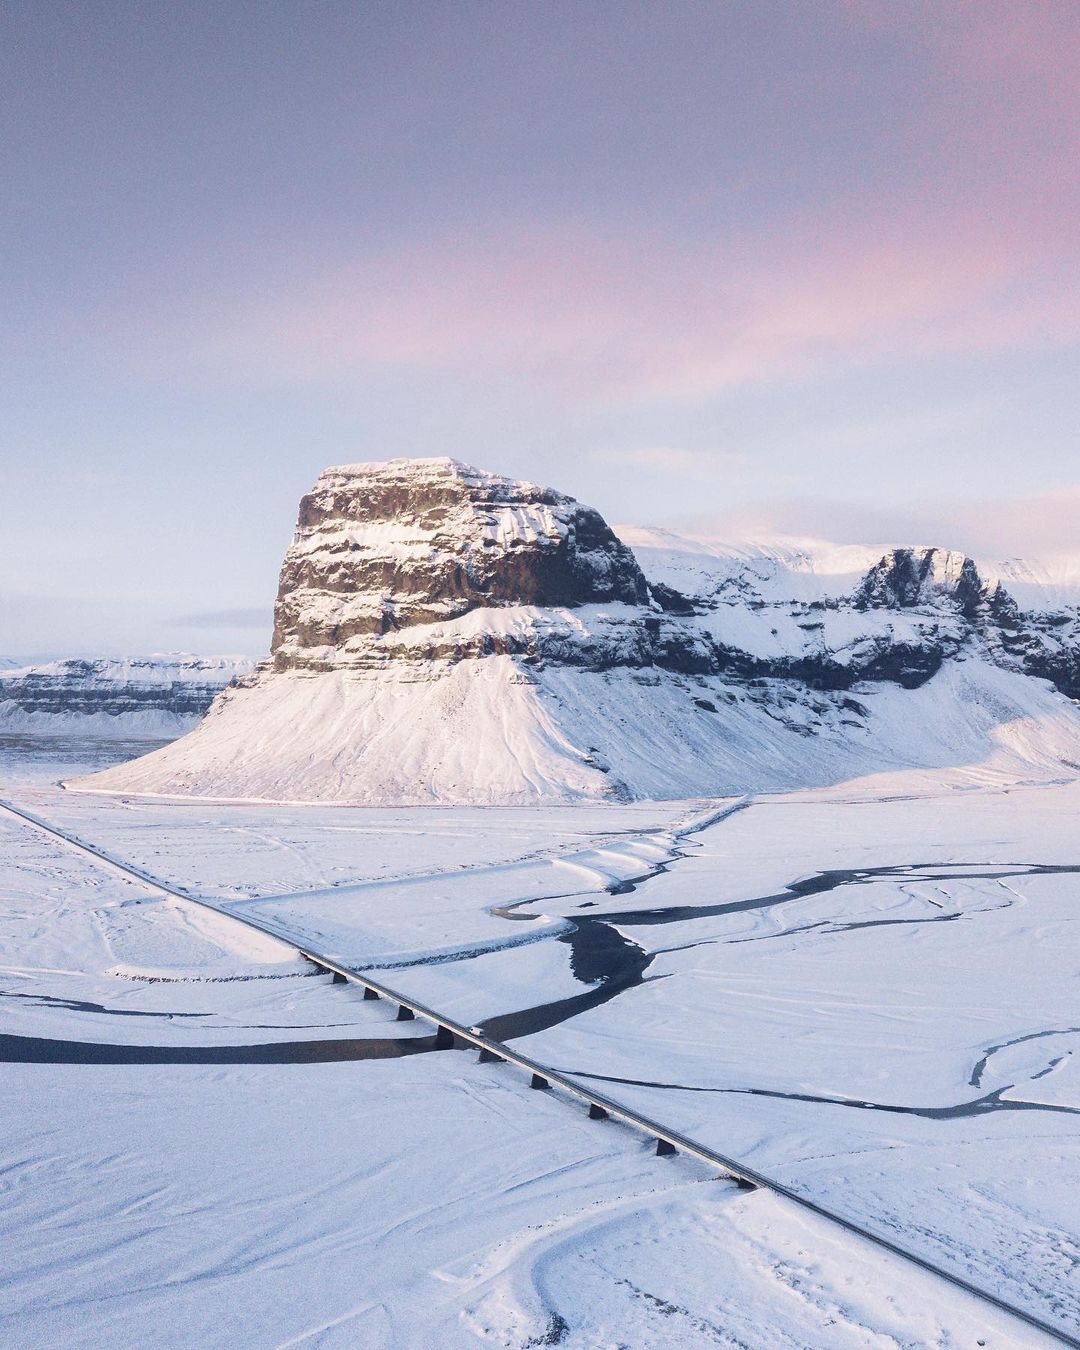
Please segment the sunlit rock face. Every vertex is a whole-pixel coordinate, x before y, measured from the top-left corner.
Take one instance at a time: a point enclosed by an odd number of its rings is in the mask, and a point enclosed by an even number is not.
[[[347,662],[364,654],[365,641],[418,626],[447,623],[480,608],[572,608],[597,602],[650,606],[648,586],[632,552],[616,538],[599,513],[554,490],[481,471],[448,458],[353,465],[327,469],[301,502],[297,529],[280,574],[273,644],[276,669]]]
[[[862,609],[875,608],[910,609],[935,606],[954,610],[970,620],[979,617],[988,601],[988,589],[972,559],[958,552],[937,548],[914,549],[903,548],[890,551],[869,572],[853,597],[855,606]]]
[[[755,557],[725,558],[672,576],[654,563],[671,551],[645,543],[639,560],[596,511],[555,490],[473,468],[451,458],[390,461],[329,468],[301,501],[297,529],[280,574],[272,655],[274,671],[412,668],[416,678],[433,678],[448,664],[494,656],[511,656],[526,666],[551,665],[595,670],[652,668],[688,675],[715,674],[738,680],[787,680],[824,690],[845,690],[860,682],[889,682],[914,689],[933,677],[945,662],[977,649],[998,664],[1049,679],[1074,698],[1080,688],[1080,652],[1075,615],[1026,611],[964,553],[937,548],[901,548],[870,556],[837,588],[792,550],[778,548]]]
[[[937,644],[941,658],[958,653],[965,645],[980,644],[997,663],[1052,682],[1062,692],[1074,698],[1080,697],[1080,615],[1075,605],[1022,607],[1000,580],[992,581],[983,575],[974,559],[957,552],[933,548],[893,550],[871,569],[852,597],[855,608],[920,612],[938,618]]]

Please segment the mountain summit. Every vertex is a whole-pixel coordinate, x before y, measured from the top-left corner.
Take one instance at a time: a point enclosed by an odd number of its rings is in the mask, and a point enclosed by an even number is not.
[[[952,768],[960,778],[1063,774],[1080,762],[1080,622],[1076,606],[1020,605],[998,580],[964,555],[937,549],[870,550],[776,543],[736,548],[644,529],[615,534],[596,511],[559,492],[437,457],[328,468],[301,502],[297,528],[281,571],[271,657],[252,676],[220,695],[197,731],[161,750],[76,784],[96,790],[355,803],[483,802],[716,795],[826,783],[892,767]]]
[[[280,575],[273,644],[275,670],[361,665],[377,651],[378,638],[410,628],[456,620],[476,609],[502,607],[571,607],[597,602],[648,603],[648,586],[633,553],[620,542],[597,512],[554,490],[484,472],[447,457],[343,466],[327,469],[301,502],[297,528]]]

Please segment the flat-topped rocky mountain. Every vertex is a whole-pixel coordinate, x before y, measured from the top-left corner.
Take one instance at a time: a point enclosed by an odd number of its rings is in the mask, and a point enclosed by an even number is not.
[[[1080,589],[1042,587],[1021,565],[988,569],[962,554],[934,548],[863,549],[785,542],[734,547],[653,530],[613,531],[596,511],[552,490],[437,457],[328,468],[302,501],[296,531],[281,570],[271,657],[254,675],[222,694],[197,732],[160,752],[88,779],[94,788],[252,798],[367,802],[526,801],[538,798],[678,796],[801,786],[897,766],[960,767],[967,774],[1067,772],[1080,761]]]
[[[615,601],[631,605],[648,603],[648,586],[632,552],[616,538],[599,513],[552,489],[483,472],[448,458],[336,467],[326,470],[301,502],[298,523],[280,575],[273,643],[275,669],[344,664],[364,653],[371,639],[417,626],[455,620],[475,609],[516,606],[551,607]]]

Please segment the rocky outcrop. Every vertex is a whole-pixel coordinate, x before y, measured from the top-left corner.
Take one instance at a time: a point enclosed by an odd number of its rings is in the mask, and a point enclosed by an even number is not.
[[[852,598],[856,609],[878,608],[915,611],[964,621],[964,629],[952,655],[965,642],[981,644],[997,663],[1035,677],[1047,679],[1070,698],[1080,697],[1080,612],[1065,609],[1023,610],[1001,582],[991,583],[982,576],[976,562],[963,554],[937,549],[898,549],[885,556],[869,573]]]
[[[618,540],[597,512],[552,489],[480,471],[448,458],[344,466],[326,470],[301,502],[296,532],[280,573],[273,643],[276,670],[339,664],[351,642],[353,657],[362,662],[366,639],[460,618],[474,609],[516,606],[574,607],[597,602],[648,605],[648,586],[631,551]]]
[[[985,610],[988,598],[987,588],[974,561],[963,554],[938,548],[916,549],[903,548],[891,551],[869,572],[853,597],[853,604],[858,609],[878,608],[901,609],[934,608],[946,604],[968,620],[975,621]]]
[[[742,680],[784,680],[821,690],[844,691],[861,682],[890,682],[912,690],[932,678],[946,661],[976,647],[1004,666],[1047,678],[1074,697],[1080,680],[1080,646],[1055,619],[1024,613],[1002,584],[990,585],[970,556],[938,548],[898,548],[865,563],[846,589],[798,584],[798,554],[781,566],[768,556],[746,557],[721,572],[681,573],[678,586],[643,553],[647,571],[596,511],[552,489],[478,470],[451,458],[351,465],[326,470],[301,503],[298,524],[279,579],[272,659],[276,671],[424,669],[494,656],[507,656],[526,666],[551,665],[589,670],[648,669]],[[781,640],[760,642],[764,628]]]

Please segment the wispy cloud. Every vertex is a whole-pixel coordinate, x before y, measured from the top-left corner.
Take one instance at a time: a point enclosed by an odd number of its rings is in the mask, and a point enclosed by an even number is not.
[[[709,450],[662,446],[620,448],[616,447],[599,448],[590,453],[590,458],[599,462],[650,471],[687,476],[706,475],[713,472],[719,462],[729,463],[742,457],[739,451],[721,449]]]
[[[218,610],[185,615],[171,619],[172,626],[190,628],[223,629],[227,628],[244,629],[269,629],[273,621],[272,610],[268,607],[249,607]]]
[[[233,373],[246,370],[300,383],[336,382],[379,370],[448,373],[463,379],[533,384],[577,397],[701,397],[767,378],[941,355],[1052,348],[1080,340],[1080,269],[984,223],[928,231],[909,220],[869,221],[845,228],[838,218],[835,231],[809,239],[798,221],[754,240],[730,238],[671,248],[646,229],[619,235],[578,224],[511,229],[483,238],[444,237],[334,269],[283,296],[237,303],[228,322],[201,336],[191,359]]]
[[[1045,493],[1009,500],[960,500],[932,503],[925,508],[828,497],[802,497],[757,504],[730,511],[684,517],[679,525],[690,532],[725,538],[758,538],[778,535],[826,538],[835,542],[883,546],[937,546],[957,549],[991,561],[1014,557],[1080,560],[1080,483]]]
[[[578,399],[702,398],[757,381],[938,357],[1047,350],[1080,341],[1080,184],[1060,166],[1071,159],[1080,111],[1080,12],[1075,5],[988,3],[943,9],[929,0],[902,6],[866,1],[849,6],[850,22],[891,31],[924,81],[921,97],[898,109],[889,172],[864,189],[858,181],[834,183],[809,204],[771,207],[750,221],[729,210],[722,192],[709,227],[672,233],[646,215],[504,218],[467,234],[434,228],[409,242],[354,260],[325,261],[291,291],[237,304],[234,320],[213,330],[205,352],[228,368],[256,367],[299,382],[335,381],[384,369],[443,373],[469,381],[526,383]]]
[[[1044,351],[1080,341],[1080,184],[1070,171],[1080,110],[1080,8],[1068,3],[894,4],[878,0],[851,0],[819,21],[887,40],[883,64],[907,72],[898,88],[919,93],[894,109],[888,138],[846,161],[827,133],[847,130],[852,109],[831,103],[818,152],[831,170],[813,195],[790,198],[774,184],[752,211],[710,155],[689,169],[678,198],[650,192],[646,163],[639,198],[602,205],[478,203],[481,225],[455,226],[437,214],[411,223],[391,244],[313,245],[241,282],[222,281],[212,294],[163,297],[156,311],[93,316],[96,328],[172,379],[179,369],[211,381],[311,388],[349,384],[389,372],[499,390],[537,389],[573,403],[706,398],[753,383],[959,355]],[[812,102],[824,73],[813,66],[791,73],[795,93]],[[718,146],[727,146],[726,128],[717,123]]]

